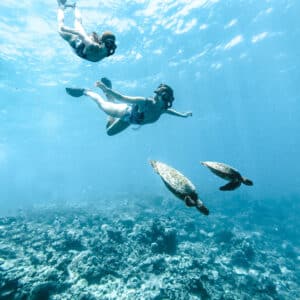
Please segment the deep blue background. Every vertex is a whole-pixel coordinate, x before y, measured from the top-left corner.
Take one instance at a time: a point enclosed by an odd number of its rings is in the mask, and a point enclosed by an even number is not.
[[[187,175],[195,184],[208,205],[210,197],[227,200],[229,194],[219,192],[218,187],[225,183],[198,164],[203,160],[222,161],[234,166],[254,181],[254,186],[250,188],[244,186],[230,195],[238,198],[273,199],[298,198],[300,193],[299,160],[300,139],[299,48],[299,1],[165,1],[110,1],[100,2],[78,0],[78,6],[82,11],[84,24],[87,30],[110,30],[116,33],[118,48],[115,55],[98,63],[89,63],[75,56],[56,31],[56,1],[44,0],[38,4],[28,0],[23,1],[5,0],[0,3],[0,86],[1,90],[0,109],[0,212],[5,213],[10,209],[41,201],[89,201],[111,197],[118,201],[120,195],[133,193],[138,194],[151,193],[169,195],[148,163],[148,159],[157,159],[169,164]],[[115,89],[126,95],[151,96],[160,82],[171,84],[175,92],[174,108],[180,111],[193,110],[193,118],[183,119],[165,115],[155,124],[145,126],[137,130],[129,130],[111,138],[105,134],[106,116],[87,98],[73,99],[63,91],[66,86],[91,87],[103,76],[111,78]],[[65,21],[72,21],[70,14]]]

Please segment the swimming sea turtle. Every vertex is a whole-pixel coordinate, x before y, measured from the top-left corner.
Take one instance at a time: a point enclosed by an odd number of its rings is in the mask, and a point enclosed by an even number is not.
[[[198,197],[195,187],[192,182],[177,170],[159,161],[151,160],[150,163],[154,169],[160,176],[167,188],[176,196],[185,202],[186,205],[190,207],[196,207],[199,211],[205,215],[209,215],[209,211]]]
[[[205,161],[207,162],[201,162],[201,164],[209,168],[213,173],[222,178],[231,182],[219,188],[220,190],[225,191],[230,191],[235,189],[239,187],[242,183],[246,185],[250,186],[254,185],[252,181],[246,178],[241,176],[241,175],[237,170],[230,166],[226,164],[217,162]]]

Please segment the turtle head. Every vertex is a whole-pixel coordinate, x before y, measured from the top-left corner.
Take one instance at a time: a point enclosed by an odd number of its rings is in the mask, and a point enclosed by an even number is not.
[[[151,165],[154,169],[156,165],[156,161],[154,160],[149,160],[150,165]]]
[[[209,211],[207,207],[202,204],[203,205],[199,206],[197,205],[196,207],[201,213],[205,215],[209,215]]]
[[[205,215],[209,215],[209,209],[204,205],[202,201],[198,199],[197,202],[196,207],[201,213]]]
[[[149,162],[152,167],[155,171],[157,173],[159,173],[157,167],[157,161],[153,160],[149,160]]]
[[[250,186],[253,186],[253,182],[250,180],[246,178],[242,177],[242,180],[243,184]]]

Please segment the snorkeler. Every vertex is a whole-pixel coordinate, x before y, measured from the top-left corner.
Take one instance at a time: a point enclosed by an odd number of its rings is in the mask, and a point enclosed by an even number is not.
[[[162,114],[166,113],[172,115],[185,118],[193,115],[191,112],[181,113],[171,109],[174,99],[173,91],[171,87],[165,84],[160,84],[154,92],[155,94],[154,98],[135,97],[122,95],[118,92],[111,89],[111,82],[106,78],[102,78],[101,81],[97,81],[95,85],[102,89],[108,100],[105,100],[98,94],[90,90],[75,88],[65,88],[68,94],[74,97],[78,97],[85,95],[89,97],[97,103],[101,110],[105,112],[109,117],[109,118],[106,128],[108,135],[112,136],[122,131],[132,124],[143,125],[156,122]],[[114,100],[121,101],[119,102],[114,102]]]
[[[87,34],[84,29],[82,25],[82,20],[80,12],[76,6],[76,4],[66,4],[67,0],[57,0],[58,4],[58,12],[57,16],[58,24],[58,31],[62,38],[67,41],[77,55],[82,58],[92,62],[97,62],[109,56],[114,54],[117,47],[115,43],[115,36],[110,32],[104,32],[101,37],[95,32],[90,33],[92,34]],[[74,9],[74,28],[69,28],[64,25],[64,12],[67,7]]]

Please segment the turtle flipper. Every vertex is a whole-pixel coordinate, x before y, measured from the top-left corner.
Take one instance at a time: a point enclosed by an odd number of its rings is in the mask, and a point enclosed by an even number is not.
[[[189,196],[185,196],[184,201],[186,205],[186,206],[191,207],[196,206],[196,204],[194,200]]]
[[[234,190],[240,186],[241,184],[241,182],[239,181],[232,181],[227,184],[219,188],[222,191],[229,191]]]
[[[252,184],[254,183],[250,180],[246,178],[242,177],[242,180],[243,184],[250,186],[254,185]]]
[[[66,88],[66,92],[73,97],[81,97],[84,93],[84,89],[80,88]]]

